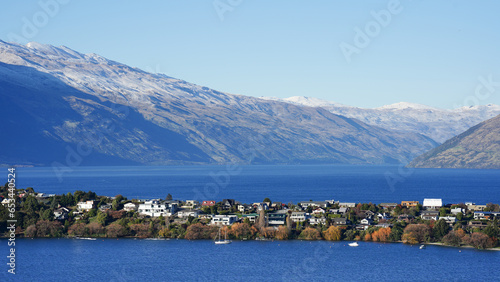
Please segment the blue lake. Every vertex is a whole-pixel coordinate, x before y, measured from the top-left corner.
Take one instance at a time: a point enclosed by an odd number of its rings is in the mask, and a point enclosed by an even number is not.
[[[171,281],[254,281],[258,280],[303,281],[350,281],[354,280],[381,281],[498,280],[500,276],[500,252],[432,246],[422,251],[415,245],[362,243],[356,248],[346,246],[346,242],[325,242],[287,241],[261,242],[255,241],[235,242],[229,245],[215,245],[210,241],[195,241],[179,240],[159,241],[124,239],[91,241],[68,239],[19,239],[17,243],[17,281],[144,281],[148,280]],[[354,166],[308,165],[304,166],[170,166],[148,167],[77,167],[58,178],[52,168],[17,168],[16,180],[18,187],[32,187],[41,192],[61,194],[77,190],[94,191],[101,195],[113,196],[118,194],[135,198],[163,198],[170,192],[176,199],[215,199],[232,198],[245,202],[261,201],[266,197],[281,202],[331,199],[353,202],[399,202],[403,200],[422,200],[426,198],[443,198],[445,203],[472,201],[477,203],[500,202],[500,170],[403,169],[397,166]],[[7,274],[7,240],[0,240],[0,249],[5,261],[0,281],[14,278]]]
[[[348,247],[347,242],[305,241],[284,241],[264,242],[254,241],[234,242],[228,245],[216,245],[211,241],[195,241],[179,240],[159,241],[124,239],[103,239],[95,241],[68,239],[22,239],[17,241],[17,275],[7,274],[6,265],[0,276],[1,281],[181,281],[361,281],[498,281],[500,274],[500,252],[435,246],[428,246],[424,251],[415,246],[394,243],[390,244],[371,243],[360,242],[359,247]],[[2,250],[7,244],[7,240],[0,240]]]
[[[274,201],[288,202],[293,201],[333,199],[348,202],[399,202],[403,200],[417,200],[422,202],[424,198],[442,198],[445,203],[454,203],[470,201],[478,203],[500,202],[500,170],[413,169],[408,169],[397,166],[357,166],[327,165],[305,165],[275,166],[202,166],[106,167],[74,167],[72,171],[57,175],[52,167],[38,168],[18,168],[16,178],[18,187],[32,187],[41,192],[61,194],[77,190],[94,191],[101,195],[113,196],[120,194],[130,198],[165,198],[169,192],[177,199],[218,200],[225,198],[233,198],[246,203],[261,201],[267,196]]]

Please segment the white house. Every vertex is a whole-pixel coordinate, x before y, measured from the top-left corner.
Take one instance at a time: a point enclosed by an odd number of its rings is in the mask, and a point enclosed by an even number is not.
[[[426,209],[433,210],[441,208],[443,206],[442,201],[442,199],[424,199],[423,204],[423,208]]]
[[[325,210],[321,208],[318,208],[316,209],[311,213],[317,215],[325,214]]]
[[[356,205],[356,203],[340,202],[339,205],[340,208],[354,208]]]
[[[231,225],[237,221],[238,219],[239,218],[235,215],[214,215],[212,219],[210,224],[213,225]]]
[[[310,217],[309,214],[308,214],[304,212],[292,212],[290,218],[295,222],[302,222],[306,220]]]
[[[143,215],[146,215],[152,217],[167,216],[171,216],[173,212],[169,208],[168,204],[157,199],[158,200],[153,200],[147,201],[144,203],[140,204],[138,208],[138,212]]]
[[[456,221],[456,217],[449,216],[445,216],[443,217],[439,217],[440,220],[443,219],[447,222],[445,223],[452,224],[456,223],[457,219]]]
[[[77,203],[77,207],[79,211],[87,211],[91,210],[94,206],[94,201],[92,200],[88,200],[90,201],[83,202],[79,202]]]
[[[451,209],[451,214],[454,214],[455,215],[459,213],[463,213],[464,215],[465,211],[463,208],[458,207],[456,208]]]
[[[363,225],[371,225],[373,222],[374,221],[368,218],[364,218],[366,219],[363,219],[359,222]]]
[[[311,217],[313,218],[309,218],[309,223],[312,225],[316,225],[321,223],[322,224],[326,224],[326,218],[321,218]]]
[[[132,202],[124,204],[124,208],[122,208],[126,211],[136,211],[138,208],[136,204],[134,203],[130,203]]]
[[[198,210],[183,210],[178,212],[177,215],[180,218],[188,218],[190,216],[197,218],[200,213],[200,211]]]

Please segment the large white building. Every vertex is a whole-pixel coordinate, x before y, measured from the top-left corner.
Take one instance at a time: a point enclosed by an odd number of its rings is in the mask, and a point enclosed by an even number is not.
[[[423,204],[423,208],[426,209],[438,209],[442,207],[443,206],[442,201],[442,199],[424,199]]]
[[[144,203],[140,204],[138,208],[138,212],[143,215],[151,216],[152,217],[167,216],[171,216],[175,211],[175,207],[173,206],[170,207],[169,204],[166,203],[158,199],[159,200],[153,200],[147,201]]]

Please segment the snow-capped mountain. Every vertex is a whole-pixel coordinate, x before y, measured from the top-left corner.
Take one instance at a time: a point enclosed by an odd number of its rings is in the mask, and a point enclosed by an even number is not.
[[[263,99],[286,102],[298,105],[313,107],[321,107],[335,114],[357,119],[365,123],[378,126],[390,130],[398,130],[419,133],[429,137],[437,142],[441,143],[463,132],[473,126],[483,121],[496,116],[500,113],[500,106],[492,104],[466,107],[450,110],[434,108],[429,106],[419,104],[403,102],[387,105],[373,109],[348,106],[315,98],[297,96],[283,99],[260,97]]]
[[[302,163],[306,162],[349,163],[385,163],[408,162],[410,158],[438,145],[433,141],[420,134],[390,131],[331,113],[321,108],[304,107],[276,101],[266,101],[258,98],[224,93],[160,74],[152,74],[105,58],[95,54],[82,54],[69,48],[32,43],[22,45],[0,41],[0,114],[2,118],[1,131],[9,133],[9,138],[1,138],[0,163],[45,164],[61,163],[66,166],[85,164],[131,164],[240,163]]]

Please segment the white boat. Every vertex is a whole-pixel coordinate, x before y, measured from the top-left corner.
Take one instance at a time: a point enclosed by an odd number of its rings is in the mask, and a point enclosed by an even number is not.
[[[96,238],[82,237],[75,237],[75,239],[86,240],[96,240]]]
[[[219,228],[218,233],[218,240],[215,241],[215,244],[230,244],[231,242],[231,240],[227,240],[227,230],[225,233],[224,240],[221,240],[221,228]]]
[[[422,245],[418,248],[421,249],[425,249],[425,245]]]
[[[347,244],[352,247],[356,247],[359,246],[358,242],[354,242]]]

